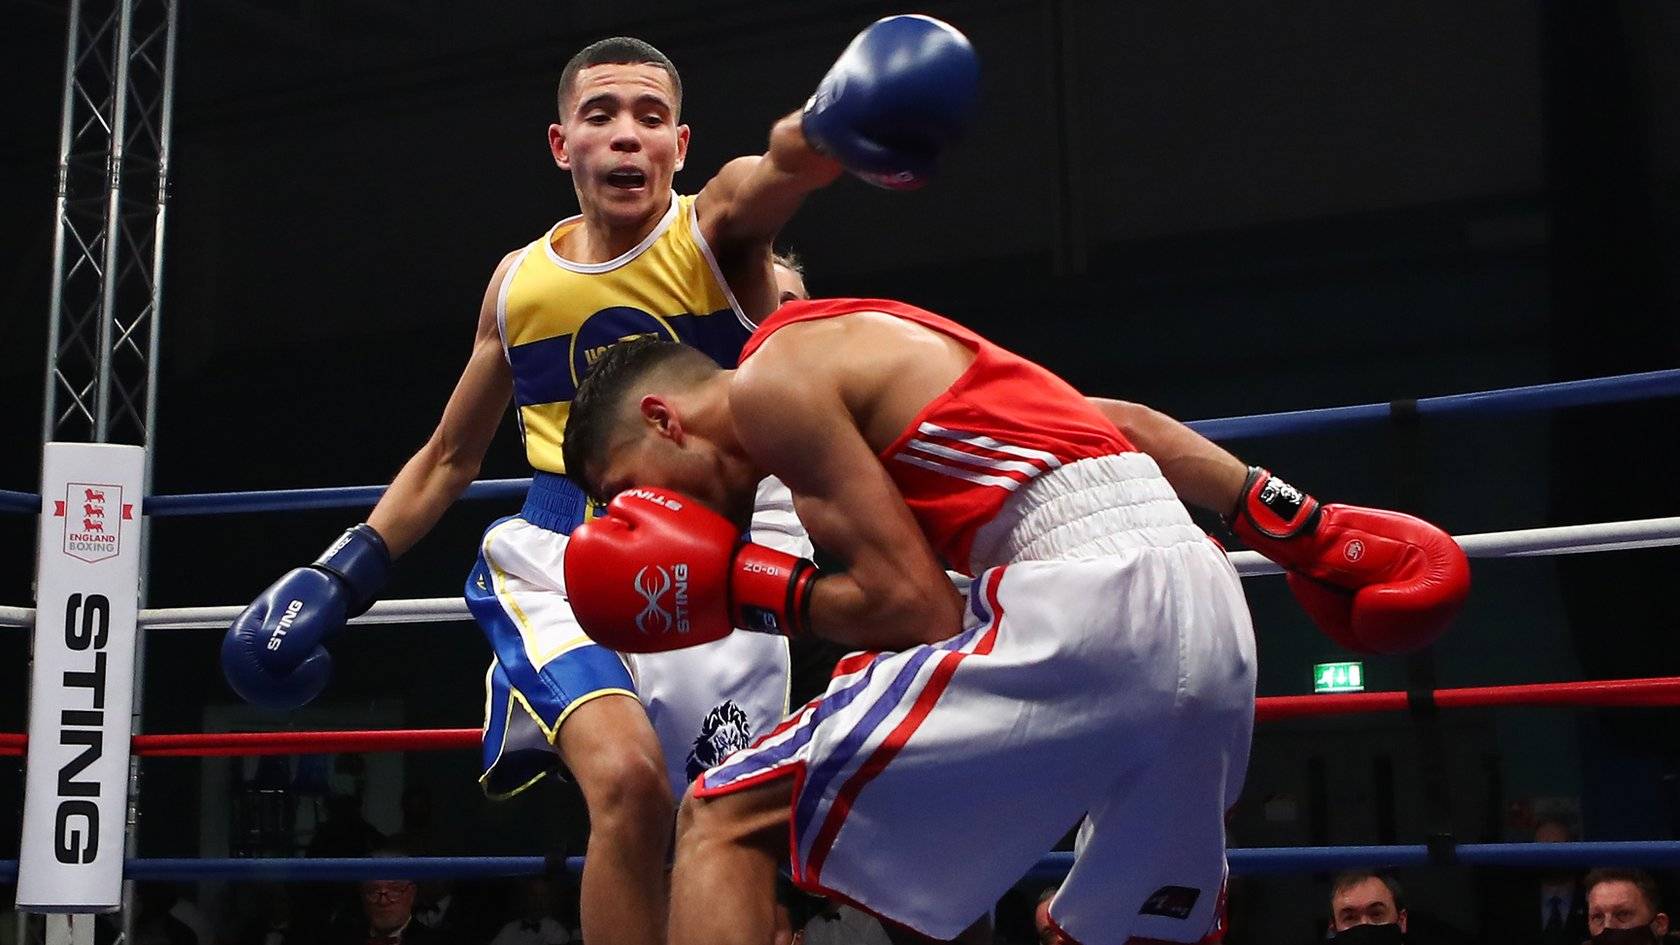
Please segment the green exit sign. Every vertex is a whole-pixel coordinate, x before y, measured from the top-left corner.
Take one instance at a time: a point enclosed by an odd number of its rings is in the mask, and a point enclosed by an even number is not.
[[[1358,692],[1364,690],[1364,677],[1362,662],[1339,662],[1335,663],[1314,664],[1314,693],[1324,693]]]

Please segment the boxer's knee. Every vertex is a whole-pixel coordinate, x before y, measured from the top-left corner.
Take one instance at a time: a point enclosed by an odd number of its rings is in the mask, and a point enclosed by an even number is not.
[[[651,757],[631,745],[611,750],[593,760],[587,777],[579,775],[578,779],[588,807],[592,830],[606,830],[613,833],[644,832],[661,836],[668,834],[675,804],[661,757]]]
[[[562,759],[583,793],[591,821],[591,832],[625,839],[640,838],[664,843],[668,838],[675,805],[659,744],[639,702],[631,698],[605,697],[579,707],[562,727],[556,742]]]

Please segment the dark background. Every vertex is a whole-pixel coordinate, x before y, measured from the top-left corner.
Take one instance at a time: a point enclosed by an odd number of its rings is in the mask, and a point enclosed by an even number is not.
[[[1376,401],[1675,367],[1680,360],[1680,5],[1667,0],[1374,0],[1267,3],[1020,1],[927,4],[970,34],[984,62],[982,113],[970,137],[926,191],[891,195],[847,179],[813,198],[784,239],[806,257],[817,294],[893,296],[943,311],[1057,370],[1088,392],[1142,400],[1187,419]],[[678,189],[694,192],[727,157],[760,150],[772,119],[799,105],[855,30],[896,8],[869,2],[448,3],[443,0],[204,0],[182,4],[156,455],[157,493],[383,483],[427,436],[465,358],[483,286],[497,260],[576,207],[543,142],[560,65],[584,42],[623,31],[660,45],[683,70],[694,146]],[[1680,741],[1673,711],[1507,711],[1445,715],[1445,755],[1422,751],[1403,716],[1261,726],[1246,800],[1232,823],[1235,844],[1416,842],[1443,818],[1423,801],[1427,758],[1442,757],[1459,840],[1524,838],[1526,809],[1569,810],[1595,839],[1676,837]],[[1680,411],[1668,401],[1230,444],[1321,496],[1410,509],[1460,533],[1675,514]],[[1672,550],[1477,563],[1474,599],[1435,657],[1442,686],[1680,673],[1672,585],[1680,554]],[[0,144],[0,488],[35,489],[64,26],[59,3],[5,2],[6,132]],[[242,714],[219,676],[213,633],[159,632],[147,637],[146,728],[478,724],[486,649],[468,624],[368,629],[341,642],[336,685],[307,721]],[[155,520],[148,603],[161,606],[241,603],[328,543],[354,512]],[[476,758],[406,755],[400,777],[430,786],[449,815],[448,845],[463,852],[534,852],[577,845],[575,799],[551,789],[499,806],[477,799]],[[210,836],[222,782],[189,761],[147,762],[147,812],[141,838],[147,855],[219,854]],[[1296,610],[1278,580],[1248,583],[1261,638],[1263,695],[1309,691],[1311,663],[1345,657]],[[462,504],[403,563],[390,597],[456,594],[480,528],[508,505]],[[34,520],[0,518],[0,603],[28,601]],[[0,639],[0,729],[23,728],[27,645],[15,631]],[[1467,925],[1476,920],[1461,874],[1420,874],[1415,897]],[[1275,881],[1267,926],[1300,928],[1322,893],[1308,879]],[[511,422],[483,468],[487,478],[525,473]],[[1405,688],[1404,661],[1368,659],[1371,688]],[[0,775],[0,802],[18,810],[16,773]],[[15,843],[16,816],[0,816],[0,851]]]

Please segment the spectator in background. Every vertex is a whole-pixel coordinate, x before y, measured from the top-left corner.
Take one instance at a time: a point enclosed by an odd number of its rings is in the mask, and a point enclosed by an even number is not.
[[[1400,943],[1406,941],[1407,918],[1402,892],[1397,882],[1390,877],[1368,871],[1349,871],[1339,875],[1332,881],[1330,898],[1331,918],[1329,931],[1333,942],[1366,945],[1373,943]]]
[[[1487,911],[1482,920],[1487,940],[1514,945],[1577,945],[1588,937],[1586,895],[1577,870],[1504,870],[1487,872],[1487,885],[1480,897]],[[1539,843],[1563,843],[1576,841],[1577,837],[1569,822],[1561,816],[1547,815],[1539,818],[1534,827],[1533,840]]]
[[[518,917],[504,924],[491,941],[491,945],[567,945],[572,939],[570,932],[553,915],[553,896],[551,882],[545,877],[525,877],[518,885]]]
[[[1331,902],[1330,940],[1339,944],[1370,945],[1374,943],[1409,943],[1413,945],[1465,945],[1475,940],[1460,929],[1434,915],[1408,909],[1400,883],[1389,874],[1360,870],[1341,873],[1332,881]],[[1495,939],[1498,945],[1509,945],[1506,939]]]
[[[1652,945],[1664,939],[1668,931],[1669,919],[1662,911],[1657,885],[1649,874],[1640,870],[1607,868],[1590,871],[1584,882],[1587,905],[1587,928],[1594,945]]]
[[[1576,945],[1588,934],[1586,892],[1578,871],[1566,869],[1542,873],[1539,878],[1539,909],[1535,916],[1540,921],[1539,934],[1535,941],[1540,945]],[[1550,816],[1540,818],[1535,827],[1534,841],[1538,843],[1568,843],[1577,839],[1570,824],[1560,817]]]
[[[408,880],[383,879],[365,881],[359,885],[360,914],[342,925],[337,940],[341,945],[453,945],[428,928],[412,920],[417,888],[415,883]]]

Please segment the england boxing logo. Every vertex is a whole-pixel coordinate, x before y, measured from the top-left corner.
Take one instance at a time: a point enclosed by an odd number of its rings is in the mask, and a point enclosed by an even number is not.
[[[735,751],[748,746],[752,736],[750,720],[744,711],[732,700],[727,700],[710,710],[702,722],[699,736],[695,740],[686,761],[686,778],[691,782],[707,769],[717,765]]]
[[[133,505],[122,503],[122,490],[120,486],[109,484],[68,483],[64,500],[54,500],[54,516],[65,520],[63,550],[66,555],[88,563],[94,563],[115,557],[118,553],[122,521],[133,519]]]
[[[690,628],[688,613],[688,585],[689,569],[686,564],[678,563],[669,570],[661,566],[651,565],[642,567],[633,578],[633,588],[644,600],[645,606],[633,621],[638,631],[644,634],[662,635],[674,631],[679,634],[686,634]],[[660,602],[666,593],[674,591],[670,610]]]

